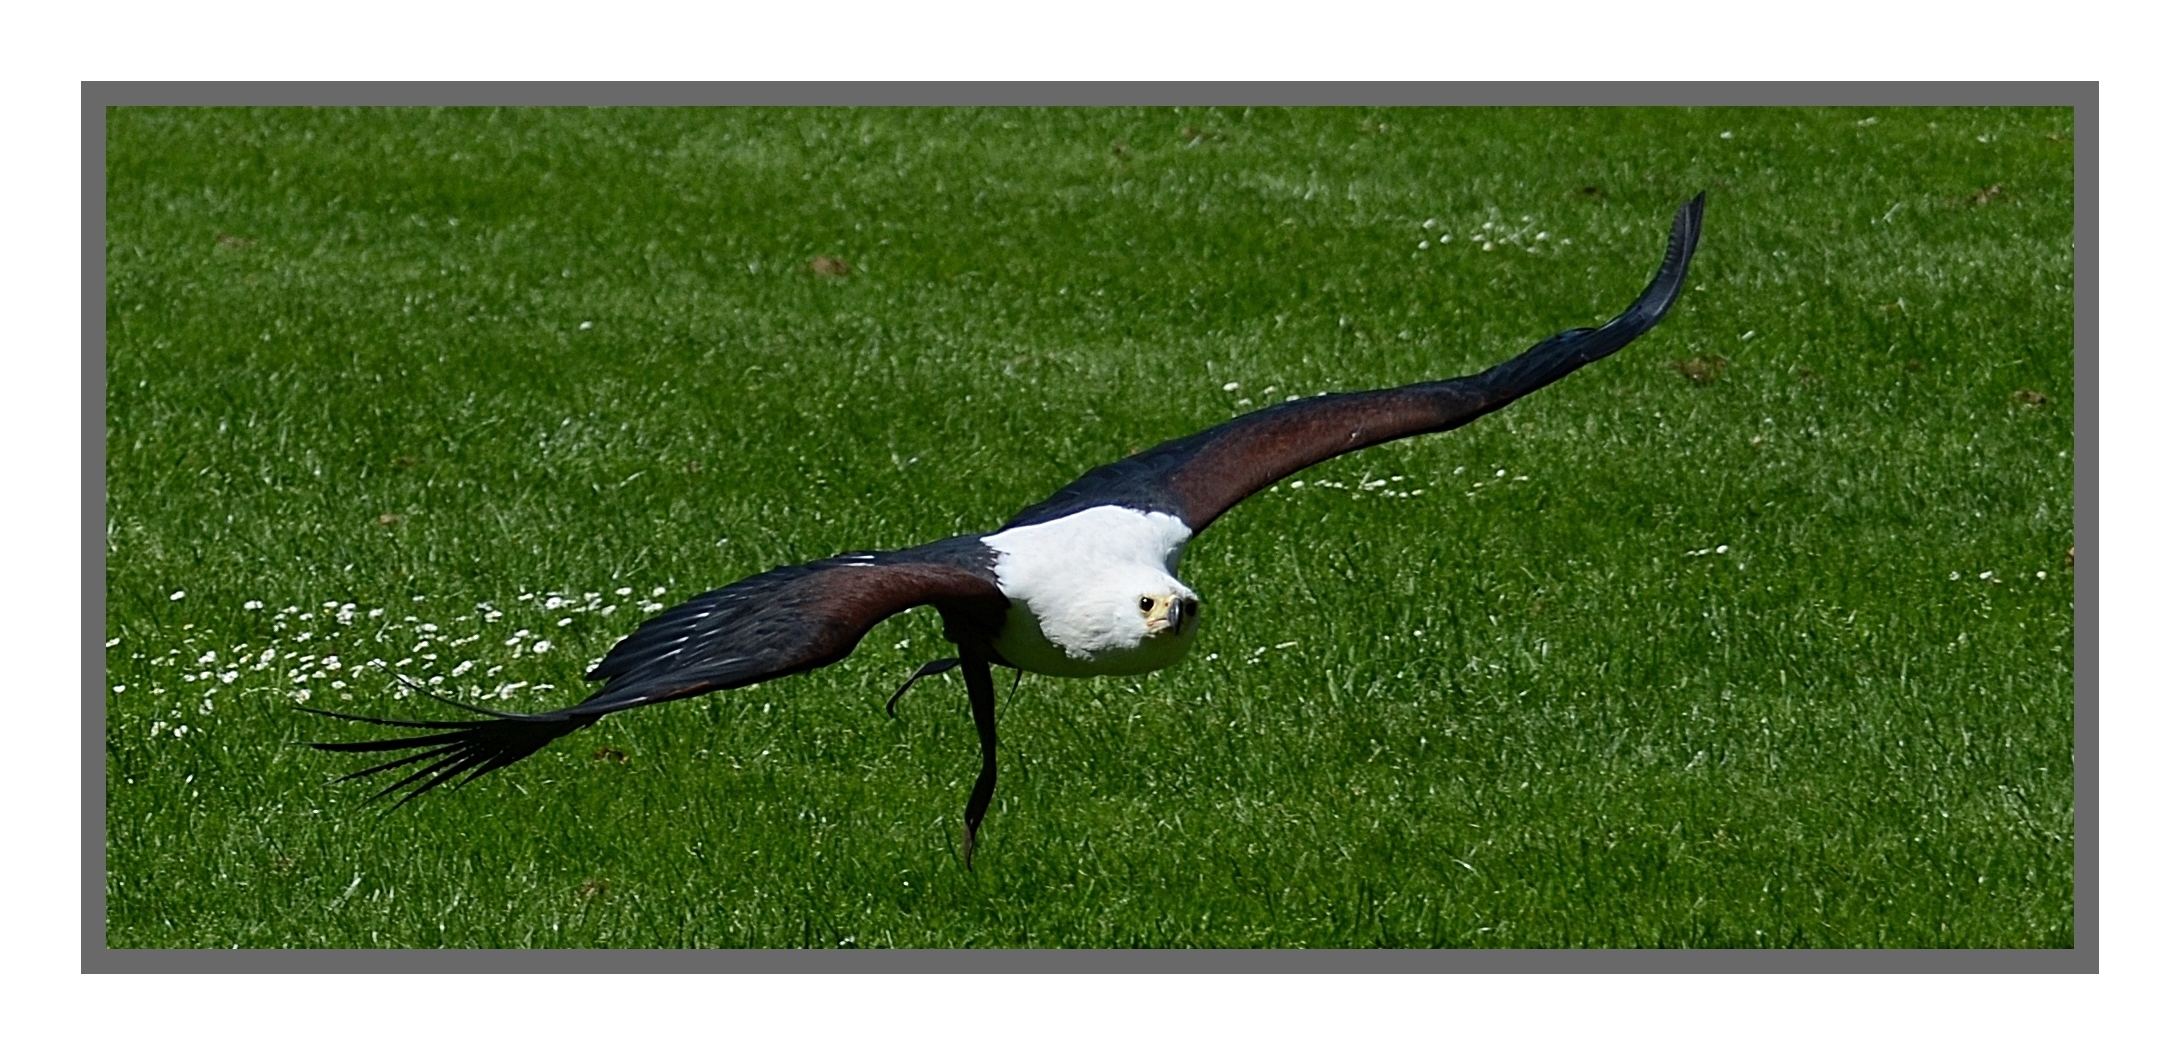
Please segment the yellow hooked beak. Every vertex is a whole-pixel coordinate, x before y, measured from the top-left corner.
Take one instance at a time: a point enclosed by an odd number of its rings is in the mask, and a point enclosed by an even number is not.
[[[1186,598],[1174,595],[1160,596],[1145,595],[1139,599],[1138,605],[1152,634],[1178,635],[1191,629],[1198,615],[1199,603],[1195,598]]]

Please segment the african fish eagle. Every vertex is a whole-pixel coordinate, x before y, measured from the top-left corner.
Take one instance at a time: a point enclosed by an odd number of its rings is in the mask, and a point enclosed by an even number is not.
[[[964,814],[963,859],[968,864],[997,781],[997,740],[992,665],[1063,677],[1139,674],[1167,667],[1185,656],[1199,627],[1201,599],[1175,576],[1184,546],[1236,503],[1285,477],[1338,455],[1404,437],[1456,429],[1625,346],[1660,322],[1680,293],[1700,232],[1705,200],[1701,193],[1678,209],[1661,268],[1630,308],[1597,329],[1576,328],[1551,336],[1517,357],[1475,375],[1373,391],[1331,394],[1271,406],[1092,470],[988,534],[959,536],[904,550],[850,553],[771,570],[689,599],[640,625],[585,675],[604,686],[575,706],[543,713],[502,712],[444,699],[481,717],[454,721],[399,720],[303,708],[312,714],[425,731],[400,738],[311,745],[329,751],[407,753],[339,779],[410,769],[373,798],[410,788],[397,806],[459,775],[463,783],[527,757],[548,743],[616,711],[750,685],[825,666],[844,658],[878,622],[918,605],[935,606],[958,656],[925,664],[905,683],[958,667],[964,676],[983,761]]]

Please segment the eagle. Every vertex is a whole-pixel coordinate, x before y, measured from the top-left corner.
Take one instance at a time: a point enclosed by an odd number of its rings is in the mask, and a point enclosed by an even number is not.
[[[514,763],[614,712],[738,688],[823,667],[845,658],[878,622],[920,605],[936,607],[955,656],[921,665],[887,703],[887,712],[919,678],[960,669],[981,745],[981,767],[963,815],[963,861],[972,868],[977,835],[997,783],[998,751],[993,666],[1066,678],[1140,674],[1168,667],[1187,655],[1204,615],[1201,596],[1177,577],[1183,549],[1235,504],[1286,477],[1342,454],[1401,438],[1456,429],[1617,351],[1658,324],[1679,296],[1701,231],[1705,196],[1699,193],[1676,212],[1661,267],[1630,307],[1599,327],[1568,329],[1479,374],[1379,390],[1330,394],[1276,404],[1091,470],[989,533],[964,535],[894,551],[852,552],[766,571],[684,601],[639,625],[585,675],[598,689],[576,705],[537,714],[500,711],[440,698],[476,716],[457,720],[398,719],[301,708],[326,717],[414,731],[394,738],[311,744],[325,751],[402,754],[337,780],[397,775],[373,800],[406,790],[393,808],[460,776],[462,784]]]

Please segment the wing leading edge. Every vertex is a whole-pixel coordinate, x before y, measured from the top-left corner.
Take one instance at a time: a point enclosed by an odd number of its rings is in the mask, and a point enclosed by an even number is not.
[[[1049,498],[1018,513],[1005,528],[1041,523],[1100,505],[1119,505],[1177,515],[1196,534],[1241,500],[1293,473],[1338,455],[1404,437],[1458,428],[1619,350],[1659,323],[1678,297],[1700,235],[1705,197],[1700,193],[1678,209],[1662,265],[1644,291],[1629,308],[1600,327],[1568,330],[1542,341],[1523,354],[1475,375],[1381,390],[1325,395],[1266,408],[1090,471]]]

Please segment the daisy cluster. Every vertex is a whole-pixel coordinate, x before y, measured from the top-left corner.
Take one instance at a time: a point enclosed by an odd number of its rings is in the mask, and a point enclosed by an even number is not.
[[[662,610],[666,586],[653,586],[645,595],[625,585],[608,591],[524,592],[511,605],[479,600],[469,612],[431,618],[338,600],[274,609],[254,598],[241,604],[245,613],[271,612],[256,640],[221,645],[195,622],[184,623],[180,642],[159,654],[131,650],[126,664],[108,663],[137,673],[108,685],[116,701],[136,692],[170,705],[165,718],[151,722],[149,737],[184,737],[201,732],[224,694],[276,692],[294,703],[355,699],[358,680],[367,680],[373,693],[383,684],[396,699],[411,695],[410,681],[439,693],[475,699],[511,700],[521,693],[548,694],[557,686],[536,676],[561,631],[570,632],[579,619],[611,620],[625,607],[644,617]],[[632,631],[636,622],[625,619],[598,629]],[[119,635],[105,642],[110,655],[125,642]],[[185,600],[186,589],[169,594],[170,603]],[[423,606],[430,598],[414,595],[410,604]]]
[[[1471,482],[1463,493],[1465,497],[1474,498],[1494,487],[1530,482],[1531,476],[1524,474],[1510,475],[1507,468],[1497,468],[1481,474]],[[1454,470],[1455,475],[1464,475],[1465,465]]]
[[[1973,583],[1978,582],[1993,584],[1999,584],[2008,581],[1993,570],[1984,570],[1965,581]],[[1948,581],[1963,581],[1963,573],[1957,570],[1948,573]],[[2045,580],[2050,576],[2046,570],[2036,570],[2032,576],[2037,580]]]
[[[1328,479],[1290,481],[1286,486],[1290,492],[1301,491],[1309,486],[1346,492],[1356,501],[1373,496],[1398,499],[1420,497],[1427,489],[1422,483],[1409,483],[1404,487],[1400,486],[1409,479],[1399,474],[1374,478],[1366,469],[1352,486],[1345,481]]]
[[[1516,222],[1506,220],[1494,209],[1489,212],[1465,238],[1468,243],[1481,251],[1518,251],[1540,253],[1555,246],[1571,246],[1571,239],[1555,236],[1531,215],[1524,215]],[[1441,246],[1458,245],[1463,239],[1447,225],[1434,218],[1428,218],[1421,223],[1423,237],[1416,246],[1419,251]]]

